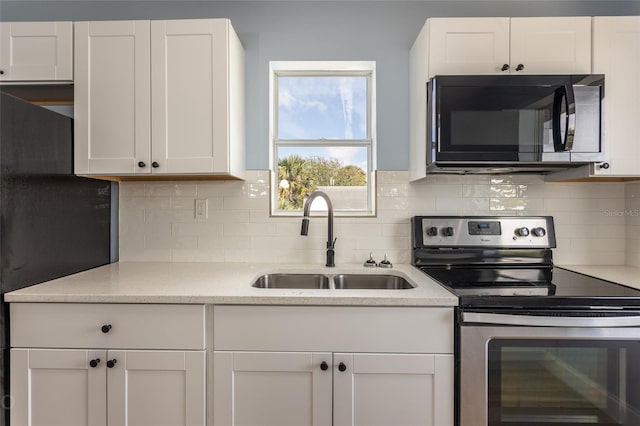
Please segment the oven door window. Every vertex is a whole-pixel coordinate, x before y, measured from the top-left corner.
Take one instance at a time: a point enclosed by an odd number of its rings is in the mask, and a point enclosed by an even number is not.
[[[488,343],[488,410],[489,426],[526,425],[565,425],[640,425],[640,341],[508,340],[496,339]]]

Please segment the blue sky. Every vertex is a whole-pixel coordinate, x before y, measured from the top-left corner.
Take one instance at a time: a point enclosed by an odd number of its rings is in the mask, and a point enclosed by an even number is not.
[[[314,77],[300,76],[290,77],[281,75],[278,79],[278,123],[279,139],[283,140],[354,139],[359,140],[367,138],[367,78],[362,76],[344,76]],[[278,154],[279,159],[295,153],[304,157],[317,156],[339,159],[344,165],[353,164],[367,170],[367,149],[359,147],[321,147],[287,148],[281,147]]]

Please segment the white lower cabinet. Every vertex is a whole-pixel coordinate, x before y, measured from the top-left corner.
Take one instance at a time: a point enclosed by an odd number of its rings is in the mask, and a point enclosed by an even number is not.
[[[361,426],[406,425],[440,426],[452,424],[453,404],[453,355],[419,354],[358,354],[334,353],[333,425],[337,426],[356,425]]]
[[[123,351],[32,349],[12,349],[11,388],[15,403],[12,409],[12,424],[33,426],[40,425],[152,425],[156,426],[205,425],[205,351]]]
[[[252,425],[275,426],[331,425],[332,360],[331,353],[291,352],[233,352],[215,351],[214,356],[214,425]],[[323,371],[320,366],[323,362],[327,364],[327,370]]]
[[[255,425],[272,426],[325,425],[344,426],[407,425],[439,426],[451,424],[453,381],[453,357],[448,355],[402,354],[255,352],[232,352],[216,351],[214,355],[214,424],[241,426]]]
[[[11,424],[22,426],[82,426],[206,426],[206,391],[205,306],[189,305],[79,304],[20,303],[11,305],[11,367],[10,376],[12,401]]]
[[[374,426],[378,425],[411,426],[453,426],[454,411],[453,308],[374,307],[214,306],[214,355],[213,426],[278,426],[295,425]]]

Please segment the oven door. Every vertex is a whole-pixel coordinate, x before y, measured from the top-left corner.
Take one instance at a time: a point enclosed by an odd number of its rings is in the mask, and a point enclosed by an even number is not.
[[[458,401],[460,426],[521,426],[640,425],[640,315],[590,318],[501,314],[462,312],[459,330]]]

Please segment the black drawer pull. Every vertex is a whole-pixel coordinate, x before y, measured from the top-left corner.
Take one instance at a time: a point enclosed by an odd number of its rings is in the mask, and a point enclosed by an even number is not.
[[[108,368],[112,368],[117,364],[117,360],[116,359],[112,359],[112,360],[107,361],[107,366]]]
[[[97,367],[101,360],[98,358],[94,359],[89,362],[90,367],[95,368]]]
[[[101,330],[104,334],[109,333],[112,328],[112,325],[110,324],[105,324],[107,325],[102,325]]]

